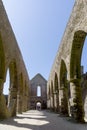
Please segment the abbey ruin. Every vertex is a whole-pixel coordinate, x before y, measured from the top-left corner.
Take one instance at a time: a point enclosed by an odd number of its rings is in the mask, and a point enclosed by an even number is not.
[[[87,87],[86,75],[81,76],[81,59],[82,51],[85,40],[87,33],[87,0],[76,0],[73,10],[68,23],[65,30],[60,46],[57,53],[51,70],[50,73],[48,81],[47,81],[40,76],[42,75],[37,75],[39,76],[38,80],[30,81],[24,62],[13,31],[10,24],[5,10],[2,1],[0,0],[0,117],[1,119],[10,118],[8,117],[16,116],[17,113],[21,113],[28,110],[32,107],[36,108],[36,105],[30,105],[34,103],[41,102],[42,105],[42,99],[38,97],[38,98],[34,95],[32,95],[36,97],[30,97],[31,93],[31,89],[35,91],[36,91],[36,88],[32,89],[32,84],[37,86],[34,87],[41,86],[45,86],[45,91],[47,87],[47,93],[44,93],[48,96],[43,99],[43,100],[48,109],[63,115],[72,117],[78,121],[84,122],[85,117],[87,120],[87,90],[86,85]],[[6,102],[5,97],[3,93],[3,88],[6,78],[7,71],[9,68],[10,76],[10,83],[8,99],[7,105]],[[39,82],[40,84],[37,83]],[[47,82],[47,86],[46,85]],[[35,98],[35,102],[34,101]]]
[[[82,97],[84,94],[83,92],[82,94],[81,79],[81,56],[83,47],[87,32],[87,1],[85,0],[76,0],[73,10],[68,23],[66,27],[65,32],[62,39],[61,43],[54,61],[50,74],[47,85],[47,96],[48,94],[47,100],[48,108],[50,108],[54,110],[55,111],[57,111],[62,114],[70,116],[76,119],[76,120],[83,121],[85,116],[86,117],[87,117],[86,108],[84,108],[84,103],[87,104],[87,100],[86,95],[85,93],[84,101],[83,103]]]
[[[0,0],[0,118],[2,119],[10,117],[15,116],[17,112],[20,113],[29,109],[29,90],[30,84],[29,79],[25,65],[23,61],[23,59],[19,48],[15,37],[10,24],[3,5],[2,1]],[[3,89],[6,78],[7,72],[9,68],[10,74],[10,84],[9,91],[8,102],[6,105],[6,101],[5,98],[3,94]]]

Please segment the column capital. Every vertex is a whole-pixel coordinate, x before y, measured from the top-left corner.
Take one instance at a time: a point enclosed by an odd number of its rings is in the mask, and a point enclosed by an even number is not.
[[[70,82],[74,82],[72,83],[78,82],[82,79],[78,78],[72,78],[68,81]]]

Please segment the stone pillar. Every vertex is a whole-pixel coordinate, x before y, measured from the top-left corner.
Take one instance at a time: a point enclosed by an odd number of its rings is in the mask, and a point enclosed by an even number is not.
[[[27,100],[27,95],[25,95],[23,96],[22,107],[22,111],[24,112],[28,110],[27,106],[28,98]]]
[[[56,96],[57,96],[55,92],[54,93],[54,109],[55,113],[57,109],[57,105]]]
[[[51,105],[50,94],[47,98],[47,108],[50,109],[51,107]]]
[[[23,114],[22,113],[22,95],[18,94],[17,97],[17,113]]]
[[[51,102],[51,110],[54,110],[54,95],[52,93],[50,98]]]
[[[71,94],[70,107],[71,116],[74,117],[77,121],[84,122],[84,113],[82,99],[82,92],[80,83],[80,79],[74,79],[70,81],[70,90]]]
[[[54,104],[55,112],[58,112],[59,110],[59,101],[58,94],[57,90],[54,94]]]
[[[64,94],[63,89],[65,88],[60,88],[59,91],[59,105],[60,113],[62,113],[63,115],[64,111]]]
[[[29,96],[27,94],[26,97],[26,110],[27,112],[30,108],[29,100]]]
[[[7,108],[6,104],[6,100],[3,94],[3,86],[4,82],[3,79],[0,79],[0,119],[4,119],[10,117],[10,114]]]
[[[10,110],[11,116],[16,116],[16,112],[17,102],[17,88],[13,87],[12,88],[11,86],[10,91],[8,98],[8,109]]]
[[[68,115],[68,102],[67,99],[68,101],[67,97],[67,93],[66,89],[68,89],[64,87],[64,84],[62,84],[60,89],[59,92],[59,101],[60,113],[64,115]]]

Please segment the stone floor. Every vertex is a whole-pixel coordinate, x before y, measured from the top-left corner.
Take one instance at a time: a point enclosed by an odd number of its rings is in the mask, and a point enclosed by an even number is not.
[[[57,114],[47,111],[40,111],[34,110],[36,111],[32,110],[29,110],[31,111],[28,111],[25,113],[17,115],[17,117],[9,119],[2,121],[0,121],[0,130],[87,130],[87,124],[80,124],[72,121],[67,117],[68,118],[64,117],[61,117]]]

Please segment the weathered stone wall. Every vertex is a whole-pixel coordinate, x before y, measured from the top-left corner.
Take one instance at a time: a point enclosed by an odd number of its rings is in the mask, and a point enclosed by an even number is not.
[[[77,120],[82,121],[84,120],[84,113],[82,103],[81,83],[80,85],[81,77],[81,56],[84,43],[87,31],[87,1],[85,0],[76,0],[75,4],[72,11],[70,18],[65,30],[61,43],[54,61],[49,77],[47,85],[47,93],[49,93],[49,87],[52,91],[52,82],[53,84],[53,96],[55,92],[55,83],[54,78],[55,80],[55,74],[57,74],[58,80],[58,86],[57,95],[59,100],[58,101],[58,111],[63,114],[68,114],[68,115],[73,117]],[[51,93],[50,95],[50,97],[48,100],[48,102],[52,102],[51,105],[55,104],[54,95],[53,97]],[[49,95],[47,96],[49,97]],[[66,108],[68,109],[65,109]]]
[[[85,113],[85,118],[87,121],[87,73],[85,73],[83,74],[82,75],[81,81],[82,93],[83,105]]]
[[[10,24],[5,10],[3,4],[1,0],[0,1],[0,118],[7,118],[7,117],[16,115],[16,111],[22,113],[20,112],[25,111],[27,110],[29,106],[28,107],[29,99],[29,86],[30,86],[28,74],[22,57],[21,53],[19,48],[14,34]],[[8,106],[6,106],[5,99],[3,93],[4,83],[5,83],[7,71],[9,68],[10,74],[10,86],[9,88],[10,92],[9,93]]]
[[[31,85],[30,90],[30,96],[31,94],[30,99],[31,104],[30,105],[31,109],[36,109],[36,105],[39,101],[41,104],[42,109],[46,109],[47,103],[47,81],[43,78],[44,77],[39,74],[37,74],[30,82]],[[40,86],[41,90],[41,94],[39,97],[37,94],[37,87]]]

